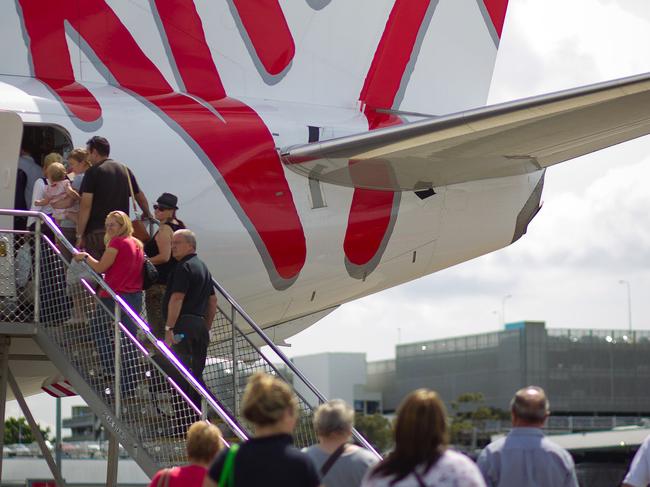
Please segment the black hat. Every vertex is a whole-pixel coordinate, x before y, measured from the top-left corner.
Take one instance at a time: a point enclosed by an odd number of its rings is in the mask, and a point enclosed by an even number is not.
[[[177,204],[178,200],[177,196],[170,193],[164,193],[157,199],[157,203],[159,207],[167,209],[178,209]]]

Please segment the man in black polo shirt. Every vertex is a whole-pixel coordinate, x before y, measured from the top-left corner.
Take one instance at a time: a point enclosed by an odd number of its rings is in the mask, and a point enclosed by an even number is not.
[[[143,217],[151,219],[148,202],[131,171],[122,164],[109,158],[110,150],[110,143],[103,137],[95,136],[87,141],[87,148],[92,165],[84,174],[80,190],[81,195],[79,216],[77,224],[76,241],[76,248],[85,248],[95,259],[99,260],[105,250],[104,239],[104,226],[106,217],[111,211],[120,210],[129,215],[129,203],[130,191],[127,170],[130,179],[136,201],[142,210]]]
[[[165,340],[172,348],[181,362],[187,366],[197,380],[201,382],[206,359],[209,340],[209,331],[216,313],[217,301],[212,282],[212,277],[207,267],[196,254],[196,238],[192,231],[185,229],[174,231],[171,249],[172,255],[178,262],[168,279],[167,287],[163,300],[163,316],[166,320]],[[191,388],[185,391],[195,404],[200,408],[200,396]]]

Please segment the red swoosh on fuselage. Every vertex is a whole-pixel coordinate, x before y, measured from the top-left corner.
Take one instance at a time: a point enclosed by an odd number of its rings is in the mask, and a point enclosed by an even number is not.
[[[65,38],[64,22],[68,21],[90,47],[97,58],[110,72],[118,84],[156,107],[195,141],[202,153],[196,152],[201,159],[207,158],[218,172],[217,181],[228,189],[224,193],[251,235],[264,261],[274,286],[279,289],[287,288],[297,277],[304,264],[306,256],[305,237],[272,136],[261,119],[250,107],[234,99],[226,98],[216,68],[211,72],[204,72],[205,65],[211,61],[202,28],[197,31],[198,14],[191,0],[181,2],[186,7],[176,15],[185,15],[183,22],[195,29],[188,33],[197,49],[191,53],[187,50],[190,45],[168,31],[168,39],[189,93],[205,96],[213,107],[218,110],[225,122],[200,102],[175,92],[157,68],[139,47],[127,29],[104,0],[52,1],[19,0],[24,24],[28,35],[35,76],[51,88],[71,112],[84,122],[93,122],[101,117],[101,108],[90,92],[75,82]],[[199,88],[206,80],[217,85],[211,92]]]
[[[402,123],[399,117],[375,112],[377,108],[392,108],[414,48],[420,28],[430,7],[430,0],[396,0],[375,53],[363,85],[359,98],[366,106],[364,111],[370,130]],[[355,277],[362,278],[377,265],[392,231],[391,220],[394,224],[399,206],[399,194],[393,192],[362,189],[355,189],[349,215],[344,244],[344,248],[347,260],[356,267],[371,265],[362,271],[348,267],[348,271]],[[350,161],[350,174],[354,174],[353,167],[354,161]],[[379,176],[389,178],[389,173]]]

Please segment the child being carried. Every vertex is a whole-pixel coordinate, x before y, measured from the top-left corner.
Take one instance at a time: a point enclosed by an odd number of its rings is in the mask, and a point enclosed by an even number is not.
[[[50,205],[53,209],[53,216],[59,225],[65,218],[76,222],[78,216],[79,206],[75,199],[69,193],[70,183],[64,165],[60,163],[53,163],[47,168],[46,173],[48,184],[45,188],[45,194],[43,199],[36,200],[34,205],[41,206]]]

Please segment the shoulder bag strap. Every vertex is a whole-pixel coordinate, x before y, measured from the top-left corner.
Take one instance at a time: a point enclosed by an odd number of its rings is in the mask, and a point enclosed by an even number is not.
[[[129,171],[126,165],[123,164],[122,166],[126,175],[130,192],[132,204],[133,206],[134,215],[135,215],[137,211],[136,206],[136,202]]]
[[[234,443],[231,446],[225,458],[223,467],[220,474],[218,482],[218,487],[234,487],[234,463],[235,457],[239,448],[238,444]]]
[[[326,461],[322,466],[320,470],[321,477],[324,477],[329,471],[335,463],[345,451],[347,445],[348,444],[344,443],[331,454]]]
[[[414,471],[413,474],[416,479],[418,483],[419,487],[427,487],[421,475],[416,471]]]

